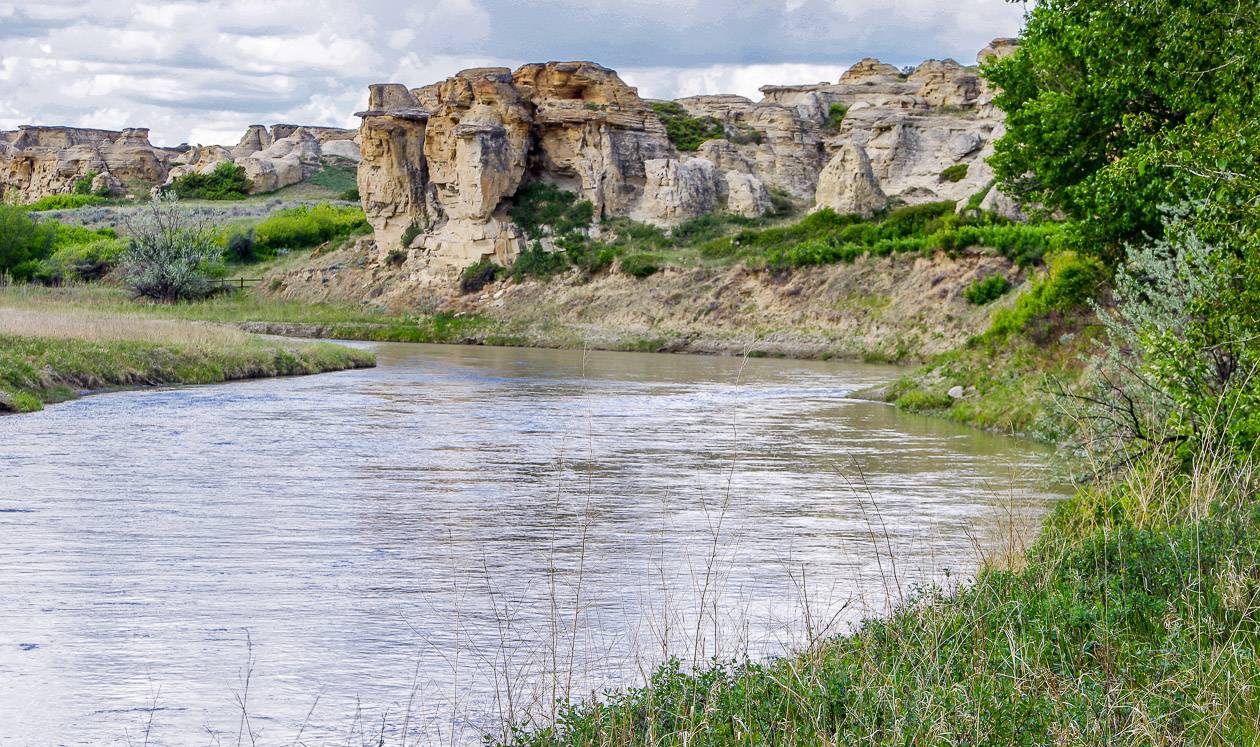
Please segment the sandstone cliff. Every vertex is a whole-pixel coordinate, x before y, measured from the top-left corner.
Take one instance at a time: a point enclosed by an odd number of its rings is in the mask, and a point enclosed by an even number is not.
[[[986,160],[1002,130],[1003,115],[992,104],[993,92],[977,71],[951,60],[930,60],[906,72],[868,58],[849,68],[836,83],[764,87],[761,102],[730,95],[688,97],[672,103],[645,101],[613,71],[591,62],[554,62],[527,65],[515,71],[504,68],[469,69],[439,83],[411,90],[402,84],[373,85],[359,132],[363,158],[359,172],[360,193],[381,256],[406,249],[410,271],[442,274],[488,257],[507,263],[524,247],[524,237],[507,216],[514,194],[527,180],[546,180],[591,201],[597,217],[622,216],[664,228],[719,209],[755,217],[770,209],[772,189],[810,206],[870,215],[890,205],[946,200],[963,203],[993,181]],[[653,104],[681,109],[724,135],[704,142],[695,153],[678,152]],[[1011,53],[1013,40],[996,40],[980,53],[980,59]],[[984,206],[1016,214],[1019,208],[993,191]]]
[[[223,160],[239,163],[254,182],[254,192],[268,192],[304,180],[320,169],[324,155],[359,160],[355,130],[278,124],[269,129],[253,124],[235,147],[184,145],[172,148],[155,146],[150,142],[148,129],[135,128],[118,131],[67,127],[25,126],[11,132],[0,132],[0,192],[24,201],[72,191],[76,181],[91,173],[96,174],[92,187],[118,194],[141,194],[180,175],[194,171],[210,171]]]

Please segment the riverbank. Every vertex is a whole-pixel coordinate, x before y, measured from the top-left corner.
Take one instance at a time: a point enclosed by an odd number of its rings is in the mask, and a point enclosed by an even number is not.
[[[795,655],[767,662],[718,662],[691,673],[675,662],[656,671],[645,686],[570,705],[552,725],[522,725],[514,744],[542,745],[915,744],[1256,744],[1260,737],[1260,591],[1253,572],[1260,563],[1260,516],[1255,469],[1205,447],[1188,473],[1167,453],[1109,482],[1088,487],[1058,507],[1034,546],[1025,552],[992,554],[973,583],[906,592],[888,618],[868,620],[855,634],[829,639]]]
[[[217,383],[245,379],[313,374],[375,365],[371,353],[333,344],[268,340],[220,325],[154,319],[70,309],[55,311],[0,306],[0,412],[29,412],[94,391],[135,387]]]

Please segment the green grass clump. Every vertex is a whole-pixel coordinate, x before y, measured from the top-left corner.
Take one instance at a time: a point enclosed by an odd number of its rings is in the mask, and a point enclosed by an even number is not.
[[[260,257],[273,256],[282,250],[292,250],[312,247],[331,240],[369,232],[370,227],[361,208],[350,206],[338,206],[322,203],[317,205],[296,207],[278,211],[254,226],[255,251]]]
[[[950,182],[958,182],[967,177],[969,169],[968,164],[962,163],[958,163],[945,168],[940,174],[940,180]]]
[[[622,272],[638,279],[643,279],[659,272],[665,264],[659,255],[647,253],[640,253],[626,256],[621,258],[619,267]]]
[[[231,162],[226,161],[218,163],[210,173],[191,173],[178,177],[165,187],[164,191],[174,194],[182,199],[225,200],[240,200],[245,198],[253,187],[252,183],[246,176],[244,168]]]
[[[910,412],[923,412],[946,409],[953,403],[953,399],[943,392],[932,392],[920,389],[912,389],[896,399],[895,404],[898,408]]]
[[[1011,287],[1010,283],[1003,275],[992,275],[975,281],[964,290],[963,297],[971,304],[981,306],[996,300],[1007,293]]]
[[[47,195],[27,205],[26,209],[31,212],[35,212],[76,209],[99,204],[106,202],[106,197],[92,194],[71,193],[65,194]]]
[[[694,152],[706,141],[725,138],[726,134],[722,124],[712,117],[694,117],[688,114],[683,106],[675,102],[655,102],[650,105],[665,126],[669,140],[677,150],[684,152]]]

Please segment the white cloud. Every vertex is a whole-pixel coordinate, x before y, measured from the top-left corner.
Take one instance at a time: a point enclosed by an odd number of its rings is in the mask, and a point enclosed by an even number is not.
[[[526,62],[559,59],[590,59],[617,69],[646,96],[668,98],[701,93],[736,93],[755,98],[760,85],[834,80],[853,61],[869,54],[899,65],[949,55],[967,63],[991,37],[1017,33],[1021,8],[996,0],[704,0],[550,0],[541,4],[510,0],[432,0],[408,5],[391,0],[269,0],[265,4],[252,0],[42,0],[38,2],[0,2],[0,129],[28,123],[151,127],[155,143],[234,141],[249,123],[285,122],[353,126],[369,83],[395,81],[417,86],[440,80],[464,67],[494,65],[514,67]]]

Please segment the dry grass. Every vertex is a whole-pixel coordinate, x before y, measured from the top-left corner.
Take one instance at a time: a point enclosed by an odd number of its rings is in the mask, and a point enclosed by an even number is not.
[[[86,309],[69,307],[61,309],[0,308],[0,335],[84,340],[97,342],[123,340],[161,344],[175,344],[217,348],[247,344],[254,338],[238,329],[212,323],[144,318],[136,315],[93,312]]]

